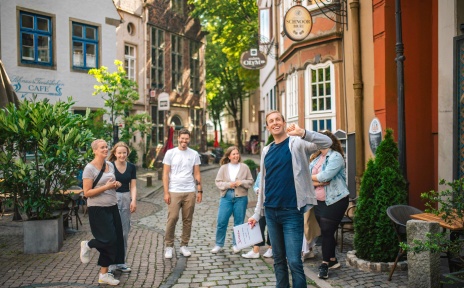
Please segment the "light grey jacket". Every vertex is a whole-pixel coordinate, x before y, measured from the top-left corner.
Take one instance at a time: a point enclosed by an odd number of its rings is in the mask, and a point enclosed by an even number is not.
[[[309,161],[310,155],[320,149],[329,148],[332,144],[332,140],[327,136],[317,132],[306,130],[306,134],[304,139],[296,136],[289,136],[289,147],[292,158],[292,164],[297,200],[297,209],[301,209],[305,212],[310,209],[313,205],[317,205],[317,202],[309,168]],[[260,165],[261,169],[261,180],[259,185],[260,191],[253,217],[257,222],[260,218],[260,212],[265,199],[265,181],[266,169],[264,163],[264,159],[272,143],[263,148]]]

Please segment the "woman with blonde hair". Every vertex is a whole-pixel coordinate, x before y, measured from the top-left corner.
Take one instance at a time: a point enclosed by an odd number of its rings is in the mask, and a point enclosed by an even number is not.
[[[127,253],[127,245],[128,235],[130,231],[130,227],[131,213],[136,212],[136,198],[137,194],[136,183],[136,166],[133,164],[127,161],[130,153],[130,148],[125,142],[117,142],[111,150],[108,160],[115,166],[115,172],[116,180],[120,182],[121,186],[116,191],[119,212],[121,217],[124,241],[125,256]],[[119,263],[114,267],[110,267],[110,271],[114,270],[118,270],[123,273],[127,273],[131,272],[131,268],[125,263]]]
[[[120,188],[122,184],[116,180],[114,165],[106,160],[108,153],[108,147],[106,141],[97,138],[91,145],[95,156],[93,160],[85,166],[83,173],[83,185],[84,195],[87,199],[89,222],[94,239],[87,241],[81,241],[81,247],[80,258],[83,264],[90,263],[90,252],[93,247],[100,252],[98,263],[101,267],[98,282],[101,284],[118,285],[120,280],[114,279],[113,274],[107,272],[110,265],[124,262],[124,242],[123,238],[121,220],[117,204],[116,189]]]
[[[217,253],[223,249],[230,215],[234,217],[234,227],[244,223],[245,215],[248,202],[248,189],[252,186],[254,181],[249,168],[246,164],[240,163],[241,157],[237,147],[231,146],[226,151],[220,162],[221,167],[218,172],[215,182],[220,191],[221,198],[219,206],[217,219],[216,240],[215,246],[210,252]],[[233,253],[238,253],[241,251],[236,246],[235,236],[233,238]]]

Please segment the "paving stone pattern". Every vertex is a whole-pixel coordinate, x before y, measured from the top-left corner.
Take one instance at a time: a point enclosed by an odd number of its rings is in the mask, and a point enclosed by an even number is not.
[[[224,251],[214,255],[210,251],[215,243],[216,218],[219,201],[219,193],[214,183],[218,165],[201,166],[204,195],[202,203],[196,205],[191,239],[189,246],[193,256],[186,258],[179,253],[179,242],[176,240],[173,259],[164,259],[164,233],[167,211],[163,198],[161,182],[157,180],[156,173],[145,169],[138,169],[138,202],[137,211],[132,217],[133,224],[128,243],[128,263],[132,269],[132,273],[126,274],[116,273],[115,277],[121,281],[118,287],[172,287],[176,288],[187,287],[275,287],[272,258],[245,259],[231,251],[232,221],[230,221]],[[82,264],[79,259],[80,241],[92,239],[87,217],[80,213],[83,224],[75,234],[67,234],[63,247],[59,253],[32,255],[23,254],[22,222],[12,221],[12,211],[7,209],[5,216],[0,217],[0,287],[99,287],[98,280],[97,252],[93,249],[90,264]],[[346,234],[346,250],[344,254],[337,251],[337,256],[343,267],[329,272],[329,280],[322,280],[317,277],[317,269],[321,260],[320,246],[316,248],[318,253],[314,259],[308,259],[303,263],[309,287],[407,287],[407,271],[396,271],[391,282],[387,281],[388,273],[369,273],[345,266],[345,259],[347,250],[351,250],[352,238],[351,234]],[[250,193],[247,217],[252,214],[256,200],[254,193]],[[180,219],[176,228],[176,239],[180,239],[182,221]],[[153,176],[153,187],[146,187],[146,176]],[[251,158],[259,162],[258,156],[245,156],[243,158]],[[266,247],[262,247],[261,254],[265,253]]]

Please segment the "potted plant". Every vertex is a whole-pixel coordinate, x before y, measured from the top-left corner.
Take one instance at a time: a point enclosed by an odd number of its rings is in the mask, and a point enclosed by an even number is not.
[[[429,251],[435,253],[446,253],[450,258],[449,260],[451,273],[443,275],[444,287],[464,287],[464,239],[460,233],[449,231],[445,233],[431,234],[426,234],[426,241],[414,240],[411,244],[403,243],[400,244],[403,249],[414,253],[418,253],[424,251]],[[448,181],[442,179],[439,181],[439,185],[447,187],[440,191],[436,191],[432,190],[421,194],[421,198],[425,200],[426,212],[434,214],[442,218],[447,223],[462,226],[464,225],[464,178]]]
[[[24,253],[35,253],[58,252],[62,245],[63,229],[61,215],[55,211],[60,211],[63,197],[62,193],[78,182],[76,176],[79,168],[84,164],[86,146],[92,139],[92,133],[84,126],[84,117],[73,113],[69,110],[75,103],[70,98],[65,102],[59,101],[54,105],[49,103],[48,99],[38,101],[35,96],[31,101],[23,100],[18,108],[10,104],[5,110],[0,110],[0,175],[5,180],[0,183],[0,191],[15,194],[20,211],[26,215],[28,221],[24,222]],[[39,221],[53,222],[54,228],[41,228]],[[45,232],[42,238],[39,232]]]
[[[406,188],[406,183],[399,167],[397,145],[394,141],[393,136],[393,130],[387,128],[385,137],[381,142],[376,151],[376,157],[368,161],[366,169],[362,178],[359,195],[355,212],[354,223],[355,232],[354,239],[354,244],[356,251],[356,257],[373,262],[390,262],[394,260],[398,251],[398,240],[390,220],[386,213],[387,208],[392,205],[401,204],[405,204],[407,195]]]

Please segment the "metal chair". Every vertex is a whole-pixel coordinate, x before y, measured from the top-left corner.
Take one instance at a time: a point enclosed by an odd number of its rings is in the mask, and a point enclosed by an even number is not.
[[[354,214],[356,207],[356,203],[357,197],[349,200],[350,204],[345,212],[345,214],[341,221],[339,225],[339,228],[341,232],[340,251],[341,252],[343,252],[344,240],[344,233],[350,232],[353,233],[354,231]],[[337,229],[336,236],[336,242],[338,242],[338,231]]]
[[[394,226],[395,231],[397,235],[399,242],[406,242],[407,237],[406,236],[406,225],[407,221],[411,220],[411,215],[423,213],[421,210],[411,206],[405,205],[395,205],[388,207],[386,211],[388,216],[391,220]],[[393,266],[390,272],[389,276],[388,281],[391,281],[392,276],[399,260],[406,252],[400,247],[396,258]]]

